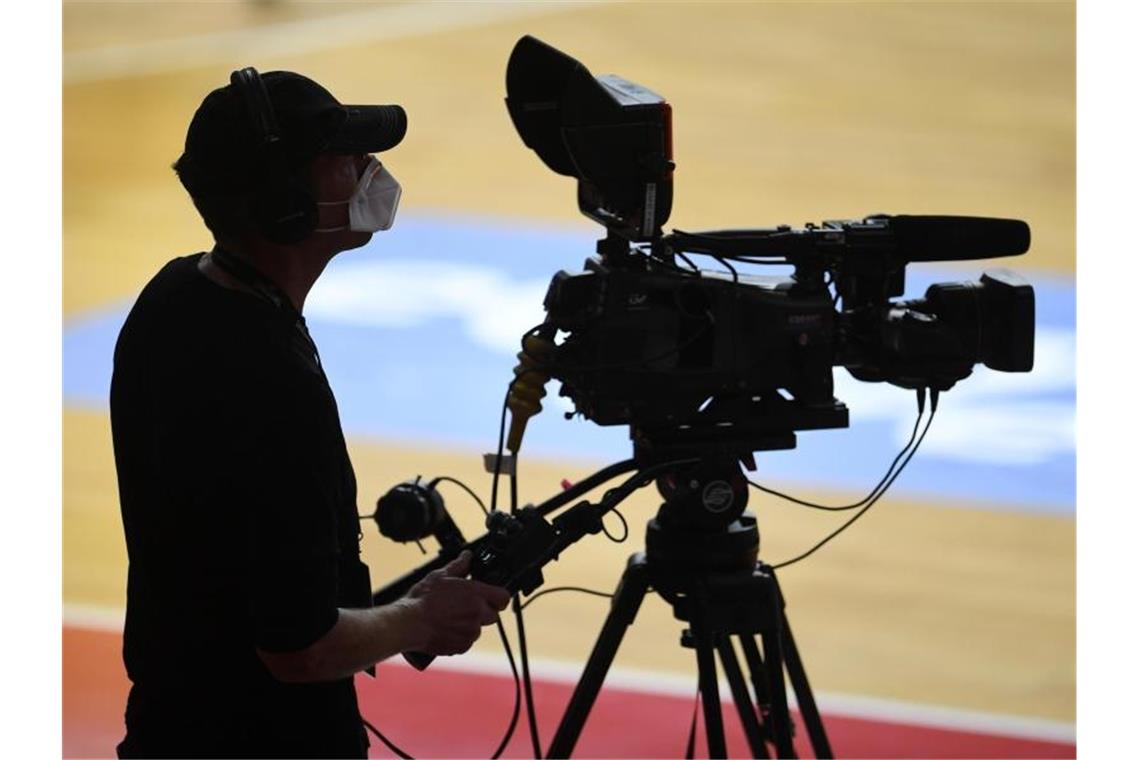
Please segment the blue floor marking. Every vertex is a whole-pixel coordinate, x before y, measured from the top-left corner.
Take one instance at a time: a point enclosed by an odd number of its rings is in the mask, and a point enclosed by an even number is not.
[[[404,214],[392,231],[377,236],[365,249],[343,254],[331,264],[311,295],[305,312],[336,395],[347,434],[489,450],[495,445],[500,410],[521,332],[542,319],[541,299],[551,275],[560,268],[575,272],[592,251],[597,229],[589,226],[554,228],[465,218]],[[893,493],[989,502],[1014,508],[1070,514],[1075,505],[1075,448],[1073,425],[1075,402],[1075,289],[1070,279],[1023,272],[1037,293],[1037,367],[1028,375],[1010,375],[981,369],[942,398],[939,414],[923,447],[896,482]],[[914,425],[914,393],[886,385],[858,383],[836,368],[837,396],[851,407],[850,429],[801,433],[797,450],[758,454],[758,479],[866,491],[877,482]],[[119,303],[67,320],[64,333],[64,397],[69,405],[106,408],[114,342],[130,303]],[[626,458],[630,453],[627,428],[604,428],[579,420],[564,421],[556,382],[550,385],[544,412],[529,423],[522,456],[587,459],[600,462]],[[982,270],[923,265],[909,266],[907,297],[919,297],[930,282],[976,279]],[[1018,269],[1016,259],[988,263]]]

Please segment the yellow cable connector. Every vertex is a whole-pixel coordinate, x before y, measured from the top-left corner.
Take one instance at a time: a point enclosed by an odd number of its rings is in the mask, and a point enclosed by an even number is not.
[[[516,380],[509,395],[507,403],[512,415],[511,424],[506,447],[513,454],[518,452],[528,419],[542,410],[540,401],[546,394],[544,385],[550,378],[548,374],[540,369],[541,364],[549,359],[554,349],[553,341],[534,334],[527,334],[523,340],[523,350],[518,353],[519,363],[514,369]]]

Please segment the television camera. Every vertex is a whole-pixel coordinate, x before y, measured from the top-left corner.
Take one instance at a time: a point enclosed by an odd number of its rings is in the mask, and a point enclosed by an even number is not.
[[[582,273],[556,273],[545,298],[544,349],[534,363],[558,380],[580,414],[600,425],[630,425],[637,454],[646,461],[713,448],[731,455],[795,446],[794,430],[846,427],[847,408],[833,396],[832,367],[843,366],[859,380],[944,391],[969,375],[977,362],[1001,371],[1027,372],[1033,365],[1034,293],[1024,279],[1005,269],[988,270],[979,281],[932,284],[923,298],[901,301],[908,263],[1013,256],[1029,250],[1030,228],[1021,220],[955,216],[870,215],[862,219],[756,229],[663,233],[673,197],[672,109],[663,98],[642,86],[613,75],[594,77],[582,64],[533,37],[523,37],[514,48],[507,69],[507,106],[520,137],[553,172],[577,178],[579,210],[607,230]],[[732,264],[787,265],[793,271],[786,277],[740,274]],[[725,271],[700,270],[687,254],[703,254],[719,261]],[[555,333],[566,336],[553,346]]]
[[[506,448],[517,454],[528,418],[540,410],[545,381],[559,379],[577,414],[600,425],[629,425],[634,457],[610,466],[544,502],[512,514],[491,512],[486,535],[466,543],[452,525],[434,522],[431,493],[388,502],[420,506],[404,524],[422,526],[396,538],[446,535],[441,555],[376,593],[376,603],[393,601],[426,574],[466,549],[473,551],[472,575],[528,595],[543,584],[541,568],[585,535],[602,531],[602,517],[637,489],[654,481],[664,501],[647,526],[646,551],[633,555],[618,585],[610,612],[547,753],[562,758],[570,755],[624,634],[649,588],[659,594],[689,626],[681,641],[695,650],[710,757],[727,756],[714,661],[718,656],[754,757],[796,755],[784,674],[792,686],[816,757],[832,754],[786,615],[774,568],[759,560],[759,531],[745,505],[753,452],[796,447],[796,431],[847,427],[848,408],[834,396],[833,367],[842,367],[860,381],[885,382],[917,391],[922,404],[966,378],[978,363],[1005,372],[1030,372],[1034,362],[1034,291],[1020,276],[1006,269],[988,269],[978,281],[934,283],[922,298],[902,300],[908,263],[1015,256],[1028,251],[1031,230],[1020,220],[983,217],[879,214],[807,225],[692,232],[662,230],[672,209],[674,170],[671,106],[653,91],[616,75],[594,76],[580,62],[539,40],[525,35],[511,52],[506,76],[508,112],[522,140],[552,171],[576,179],[579,210],[606,230],[581,273],[557,272],[545,296],[546,321],[526,334],[506,403],[513,415]],[[581,498],[610,479],[633,472],[595,503]],[[738,271],[746,267],[775,265],[789,270],[774,277]],[[894,475],[857,506],[866,512],[901,469]],[[713,258],[719,269],[701,269],[691,261],[696,254]],[[501,445],[493,467],[497,476],[505,461]],[[430,658],[412,653],[408,659],[425,668]]]

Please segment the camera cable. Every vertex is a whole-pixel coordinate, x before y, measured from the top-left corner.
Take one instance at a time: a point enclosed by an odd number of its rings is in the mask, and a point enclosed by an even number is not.
[[[520,603],[519,595],[515,594],[512,599],[519,633],[520,655],[523,672],[521,680],[509,640],[501,619],[495,621],[507,657],[515,687],[515,700],[509,725],[499,745],[491,757],[495,759],[500,757],[512,738],[520,716],[522,697],[525,691],[532,744],[536,759],[542,756],[540,740],[538,735],[522,614],[522,609],[543,594],[556,591],[573,590],[610,598],[613,594],[571,587],[560,587],[546,590],[533,595],[526,603]],[[462,482],[449,476],[440,476],[439,480],[455,483],[466,491],[486,514],[497,510],[498,480],[502,471],[506,424],[506,415],[511,392],[518,381],[524,374],[542,372],[542,366],[531,368],[521,368],[509,384],[502,408],[496,456],[493,471],[490,511],[475,492]],[[407,759],[411,757],[385,736],[373,725],[362,716],[362,724],[398,757]],[[510,493],[512,514],[517,510],[517,470],[512,461],[510,476]],[[619,517],[626,529],[626,535],[620,539],[616,539],[607,532],[611,540],[623,540],[628,536],[628,525],[619,512]],[[358,519],[373,518],[375,515],[358,515]],[[537,330],[539,326],[527,332],[527,335]]]
[[[491,511],[497,511],[498,485],[499,477],[502,472],[506,433],[506,419],[512,393],[517,383],[529,373],[546,374],[545,370],[548,363],[541,357],[534,356],[527,351],[524,338],[542,329],[546,325],[540,324],[524,333],[522,352],[534,362],[532,367],[519,366],[514,377],[508,385],[501,410],[498,442],[492,474]],[[529,668],[529,660],[526,643],[523,610],[525,606],[517,593],[512,596],[512,610],[516,618],[522,674],[522,690],[525,697],[532,748],[536,758],[540,758],[542,753]],[[658,357],[642,361],[610,367],[600,366],[590,369],[594,371],[647,364],[680,352],[700,338],[715,324],[715,317],[707,312],[708,322],[705,330],[699,332],[684,344],[676,347]],[[511,515],[517,511],[517,452],[514,452],[508,475],[510,487]],[[623,515],[617,514],[624,527],[624,533],[619,539],[606,530],[607,537],[616,542],[623,542],[629,535],[628,524]],[[504,746],[510,739],[517,722],[517,714],[504,740]],[[504,633],[503,640],[513,667],[514,662]]]
[[[494,753],[491,754],[491,760],[496,760],[502,756],[507,744],[514,734],[514,729],[519,721],[520,702],[519,687],[519,669],[515,667],[510,641],[506,637],[506,630],[503,626],[503,621],[499,620],[495,623],[498,628],[499,638],[503,640],[503,647],[506,652],[506,660],[511,666],[511,674],[514,678],[514,708],[511,714],[511,722],[507,727],[506,732]],[[412,756],[393,743],[391,739],[381,734],[379,730],[364,718],[359,718],[364,724],[386,747],[403,760],[412,760]]]
[[[404,760],[411,760],[411,756],[406,753],[385,736],[374,726],[366,719],[361,716],[362,723],[391,751],[398,757]]]
[[[524,609],[540,597],[550,593],[570,591],[606,598],[612,599],[615,594],[576,586],[560,586],[541,590],[531,595],[520,607]],[[607,538],[616,543],[623,543],[629,536],[628,522],[621,513],[615,509],[611,512],[616,515],[622,523],[624,531],[621,537],[614,537],[603,524],[602,532]]]
[[[512,597],[512,611],[515,617],[519,643],[519,656],[522,672],[522,691],[525,696],[531,742],[535,757],[540,758],[542,754],[535,713],[522,609],[519,594],[515,593]],[[540,372],[538,367],[521,369],[509,383],[502,407],[497,449],[492,477],[491,512],[497,511],[498,483],[502,468],[505,443],[506,419],[510,397],[516,383],[527,373]],[[516,681],[516,706],[508,731],[504,738],[500,750],[509,742],[517,725],[519,709],[519,678],[507,638],[500,622],[500,632]],[[517,458],[509,471],[511,514],[517,512]],[[526,333],[535,332],[536,327]]]
[[[537,721],[530,675],[528,654],[520,594],[516,592],[512,596],[511,604],[516,622],[520,660],[522,671],[522,683],[526,704],[528,723],[533,752],[536,760],[542,757],[541,743],[537,726]],[[516,515],[518,506],[517,501],[517,469],[513,467],[509,476],[511,505],[511,514]]]
[[[457,485],[469,494],[482,511],[485,516],[490,513],[482,500],[471,488],[461,481],[451,476],[437,476],[435,480],[442,482],[449,482]]]
[[[739,284],[739,275],[736,269],[728,263],[728,259],[732,257],[726,257],[713,254],[710,254],[715,260],[727,269],[728,269],[732,277],[734,286],[735,285]]]
[[[613,507],[608,514],[612,513],[618,518],[623,528],[623,532],[621,536],[617,537],[610,533],[609,529],[602,521],[602,532],[608,539],[615,543],[622,543],[628,539],[630,532],[628,522],[622,513]]]
[[[492,757],[499,758],[514,734],[520,712],[521,702],[520,681],[512,650],[501,619],[496,624],[507,657],[515,687],[515,701],[510,722],[504,736]],[[362,724],[399,758],[410,758],[412,757],[389,739],[370,722],[361,716]],[[489,514],[485,504],[475,491],[462,481],[450,476],[437,476],[436,481],[453,483],[468,493],[484,514]],[[376,514],[367,515],[358,515],[358,520],[374,519]],[[512,487],[512,498],[515,491]]]
[[[672,268],[676,273],[692,276],[700,277],[701,271],[685,253],[681,251],[675,251],[674,255],[683,260],[689,269],[685,269],[676,265],[675,262],[662,262],[668,265],[671,263]]]
[[[826,511],[847,511],[860,508],[875,498],[881,491],[885,491],[893,477],[896,468],[915,443],[921,422],[925,406],[925,389],[917,390],[919,412],[908,441],[896,456],[882,478],[867,496],[855,503],[844,505],[825,505],[800,499],[777,490],[769,488],[749,479],[748,484],[757,490],[796,504],[814,509]]]
[[[559,592],[571,591],[590,595],[612,599],[614,594],[581,587],[571,586],[561,586],[542,590],[530,596],[527,601],[522,604],[522,608],[524,609],[531,604],[544,595]]]
[[[511,739],[516,728],[520,713],[521,702],[520,695],[520,683],[519,674],[504,626],[500,619],[496,623],[499,634],[506,653],[513,678],[515,687],[515,697],[511,720],[501,742],[492,756],[492,760],[497,760],[502,754]]]
[[[520,713],[521,700],[519,675],[503,623],[499,619],[496,623],[507,656],[515,687],[515,697],[512,715],[506,733],[495,751],[491,756],[492,760],[496,760],[501,756],[514,732]],[[412,756],[405,752],[376,728],[371,722],[361,717],[364,726],[398,757],[404,760],[411,760]]]
[[[869,510],[890,487],[909,462],[920,446],[930,427],[937,410],[939,391],[931,389],[931,410],[921,434],[911,450],[907,454],[901,465],[874,497],[854,515],[838,528],[805,552],[789,560],[773,565],[773,569],[779,569],[800,561],[810,556],[845,530]],[[921,418],[921,406],[925,396],[925,389],[920,389],[920,420]]]

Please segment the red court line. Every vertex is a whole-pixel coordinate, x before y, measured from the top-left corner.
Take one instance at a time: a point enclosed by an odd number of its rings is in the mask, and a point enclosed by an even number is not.
[[[422,674],[398,663],[380,666],[377,680],[361,676],[357,682],[362,714],[413,757],[488,757],[505,731],[514,701],[514,685],[505,677],[432,667]],[[128,686],[121,660],[120,634],[64,626],[63,634],[63,757],[111,757],[122,734],[122,714]],[[837,757],[873,758],[1074,758],[1076,745],[840,716],[824,716],[829,736]],[[599,698],[575,750],[575,757],[683,757],[693,710],[694,700],[607,687]],[[542,742],[548,744],[572,689],[569,684],[535,680],[535,696]],[[726,705],[726,734],[731,757],[749,756],[736,714]],[[505,757],[532,757],[524,723],[522,719]],[[811,755],[802,726],[798,732],[797,749],[803,756]],[[391,757],[391,753],[373,738],[372,757]],[[703,741],[698,741],[697,757],[705,757]]]

